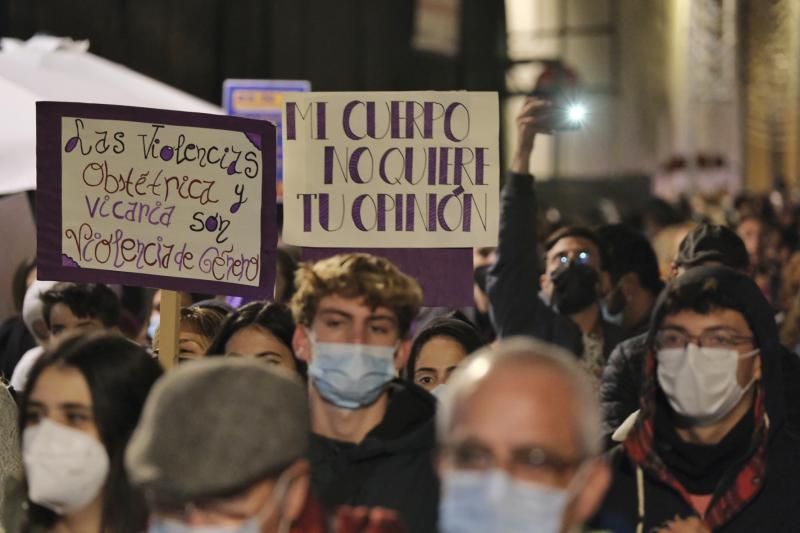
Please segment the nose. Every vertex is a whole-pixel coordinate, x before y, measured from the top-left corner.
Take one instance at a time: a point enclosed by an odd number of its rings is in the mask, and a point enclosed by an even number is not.
[[[355,344],[366,344],[366,329],[364,325],[356,325],[353,329],[353,334],[351,342]]]

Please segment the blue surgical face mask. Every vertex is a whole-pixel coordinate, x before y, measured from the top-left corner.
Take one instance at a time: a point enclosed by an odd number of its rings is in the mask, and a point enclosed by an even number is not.
[[[442,533],[541,533],[559,533],[562,529],[563,516],[570,496],[570,490],[553,488],[536,483],[516,480],[503,471],[495,469],[483,471],[450,470],[444,475],[442,481],[442,497],[440,505],[440,529]]]
[[[389,382],[397,376],[393,358],[398,346],[378,346],[362,344],[317,342],[309,331],[309,337],[312,341],[312,349],[313,357],[307,369],[314,385],[324,400],[338,407],[346,409],[356,409],[370,405],[378,399]]]

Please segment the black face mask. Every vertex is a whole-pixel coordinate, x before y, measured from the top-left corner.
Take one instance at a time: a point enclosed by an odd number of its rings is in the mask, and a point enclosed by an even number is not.
[[[585,309],[597,301],[598,297],[597,285],[599,281],[597,272],[591,267],[587,265],[572,262],[558,268],[550,275],[554,286],[551,303],[562,314],[573,314]]]

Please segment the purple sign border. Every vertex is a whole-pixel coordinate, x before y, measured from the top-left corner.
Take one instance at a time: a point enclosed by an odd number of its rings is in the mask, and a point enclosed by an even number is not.
[[[275,185],[276,127],[267,121],[228,116],[113,105],[43,101],[37,103],[37,278],[64,281],[113,283],[194,292],[238,295],[257,298],[271,297],[275,281],[277,236]],[[62,261],[62,219],[61,146],[62,142],[61,121],[63,116],[93,119],[119,120],[235,131],[245,134],[255,134],[261,136],[262,172],[261,234],[261,271],[258,287],[226,282],[63,266]]]
[[[302,247],[301,252],[302,260],[314,262],[342,253],[366,253],[387,258],[405,273],[415,278],[422,287],[424,305],[431,307],[470,307],[474,305],[473,284],[473,248],[330,248]]]

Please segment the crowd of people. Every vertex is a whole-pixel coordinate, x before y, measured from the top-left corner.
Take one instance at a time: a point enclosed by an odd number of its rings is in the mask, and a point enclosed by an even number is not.
[[[384,258],[361,253],[339,254],[316,263],[297,263],[290,250],[281,249],[276,294],[264,301],[182,292],[176,367],[167,373],[158,365],[160,293],[140,288],[37,280],[34,261],[22,263],[12,283],[17,313],[0,327],[0,530],[8,532],[133,533],[234,532],[293,533],[563,533],[581,531],[632,533],[791,532],[800,530],[800,238],[797,207],[785,196],[741,196],[721,215],[655,201],[641,217],[596,227],[563,224],[555,229],[543,221],[530,161],[537,135],[552,130],[551,110],[546,103],[530,97],[517,115],[518,144],[502,190],[498,248],[475,250],[475,306],[464,309],[426,309],[420,284]]]

